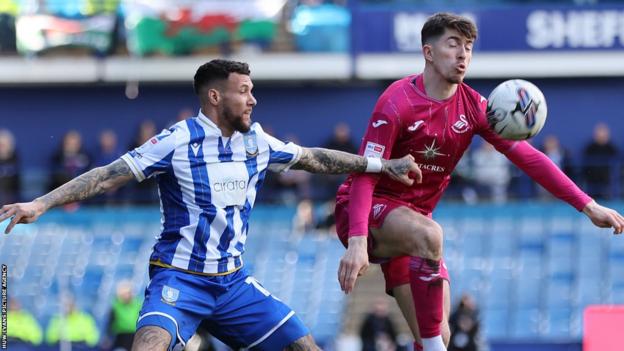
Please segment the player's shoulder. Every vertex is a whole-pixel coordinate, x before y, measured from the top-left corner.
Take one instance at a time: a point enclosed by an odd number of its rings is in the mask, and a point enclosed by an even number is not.
[[[196,118],[188,118],[190,119],[180,121],[172,125],[168,128],[166,129],[171,133],[183,133],[188,131],[189,129],[189,123],[196,123]]]
[[[264,131],[260,123],[258,122],[253,122],[251,126],[250,127],[250,131],[253,131],[257,133],[264,133]]]
[[[406,107],[409,111],[409,105],[408,101],[412,99],[406,99],[406,90],[411,89],[411,83],[416,76],[408,76],[395,81],[388,86],[378,99],[376,104],[374,113],[382,114],[390,118],[399,118],[400,115],[406,112]]]
[[[252,138],[254,140],[258,139],[265,140],[272,138],[272,136],[265,131],[259,122],[253,122],[248,132],[242,135],[246,139]]]
[[[190,118],[185,120],[177,122],[169,127],[162,132],[167,133],[172,136],[173,136],[175,140],[181,141],[188,140],[191,134],[190,128],[196,129],[201,128],[196,118]]]
[[[386,89],[383,94],[384,95],[392,95],[398,92],[403,92],[412,82],[418,75],[410,75],[397,80],[391,83]]]
[[[461,83],[458,88],[460,91],[460,96],[462,96],[463,103],[465,106],[465,113],[469,120],[472,120],[475,125],[482,126],[486,125],[487,118],[486,115],[487,103],[487,99],[483,96],[477,91],[465,83]]]
[[[482,106],[487,100],[487,99],[474,89],[467,84],[463,82],[459,85],[459,89],[462,91],[462,95],[467,97],[470,102],[477,106]]]

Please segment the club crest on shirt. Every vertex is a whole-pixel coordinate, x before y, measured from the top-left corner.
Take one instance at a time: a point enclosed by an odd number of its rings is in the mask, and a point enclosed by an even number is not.
[[[469,125],[465,115],[461,114],[458,118],[460,118],[452,125],[451,129],[455,132],[459,134],[460,134],[464,133],[468,131],[470,126]]]
[[[256,156],[258,154],[258,150],[257,137],[254,131],[251,131],[243,135],[244,140],[245,148],[247,156],[250,157]]]
[[[372,207],[373,213],[373,217],[374,219],[378,219],[381,215],[387,206],[388,205],[382,204],[376,204]]]
[[[161,298],[162,296],[162,301],[166,303],[171,305],[175,305],[175,303],[178,299],[179,295],[179,290],[168,286],[164,285],[162,289]]]

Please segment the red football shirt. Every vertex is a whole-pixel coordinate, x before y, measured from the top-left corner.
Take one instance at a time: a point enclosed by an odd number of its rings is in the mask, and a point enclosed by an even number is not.
[[[399,80],[390,85],[378,100],[368,125],[359,153],[368,157],[399,158],[411,153],[423,173],[422,183],[406,186],[387,177],[367,174],[350,176],[337,192],[339,196],[349,195],[350,235],[366,235],[368,231],[368,214],[370,210],[371,196],[388,197],[410,205],[421,213],[428,214],[432,212],[450,181],[450,175],[468,147],[474,135],[478,134],[551,192],[580,210],[591,200],[543,154],[524,141],[512,141],[501,138],[489,128],[486,115],[487,100],[464,83],[458,85],[456,93],[446,100],[436,100],[426,95],[422,75],[414,75]]]

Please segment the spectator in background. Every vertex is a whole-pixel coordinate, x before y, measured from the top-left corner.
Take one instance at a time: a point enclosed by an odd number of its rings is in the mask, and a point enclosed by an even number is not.
[[[110,129],[106,129],[100,133],[99,138],[99,148],[96,154],[94,161],[94,166],[98,167],[106,165],[120,157],[122,153],[118,145],[117,135],[114,131]]]
[[[547,135],[544,139],[543,146],[539,149],[548,157],[567,175],[574,180],[574,172],[568,150],[562,147],[556,135]],[[546,199],[553,199],[554,197],[546,190],[542,187],[538,185],[538,191],[541,198]]]
[[[19,161],[17,153],[15,149],[15,139],[12,133],[6,129],[0,129],[0,204],[4,204],[19,201],[20,182],[19,165]]]
[[[111,306],[107,331],[108,339],[112,340],[111,347],[106,349],[118,351],[124,350],[129,351],[131,350],[136,328],[136,324],[142,304],[142,301],[133,294],[131,281],[127,280],[123,280],[118,283],[116,293],[117,295]]]
[[[138,129],[130,145],[129,144],[129,149],[134,149],[144,144],[148,140],[152,137],[157,134],[157,130],[156,125],[152,120],[148,119],[142,121],[139,125]]]
[[[142,182],[132,184],[128,187],[129,189],[128,193],[130,202],[136,204],[144,205],[157,204],[158,202],[158,195],[156,182],[153,178],[149,178]],[[146,119],[140,123],[138,130],[132,142],[129,146],[129,150],[133,150],[142,145],[155,135],[158,134],[157,131],[156,125],[151,119]]]
[[[49,322],[46,332],[46,342],[51,345],[57,345],[62,341],[71,342],[72,350],[91,349],[98,343],[99,334],[95,320],[90,314],[81,311],[77,309],[73,297],[69,296],[64,296],[62,305],[63,311],[63,316],[59,315],[55,315]]]
[[[362,342],[362,351],[388,351],[397,349],[397,335],[395,327],[389,316],[388,309],[388,303],[385,297],[376,297],[372,306],[372,310],[366,315],[360,329],[360,335]]]
[[[595,126],[592,141],[585,147],[584,154],[584,178],[586,182],[588,193],[591,197],[602,199],[607,199],[611,197],[611,173],[612,169],[610,163],[614,160],[618,153],[616,146],[611,141],[609,127],[604,123],[599,123]]]
[[[320,216],[316,225],[316,229],[323,231],[333,236],[336,233],[335,228],[336,224],[335,213],[336,202],[335,199],[330,199],[323,204],[321,208],[321,212]]]
[[[483,350],[482,343],[480,336],[480,325],[477,307],[472,297],[467,294],[463,294],[459,303],[449,317],[449,324],[451,332],[451,336],[448,348],[449,351],[478,351]]]
[[[569,151],[562,147],[557,136],[553,135],[547,135],[544,140],[541,150],[544,154],[550,158],[555,164],[569,176],[573,173]]]
[[[508,187],[511,177],[509,162],[504,155],[496,151],[492,145],[484,141],[476,151],[472,154],[474,180],[478,183],[480,189],[484,189],[490,200],[496,203],[504,203],[507,199],[507,193]]]
[[[313,178],[314,188],[313,199],[322,201],[333,200],[336,192],[338,188],[347,177],[344,175],[326,175],[322,177],[314,174]],[[350,126],[343,122],[341,122],[335,125],[332,136],[326,140],[322,147],[329,148],[350,153],[357,153],[358,149],[352,140]]]
[[[56,188],[88,170],[91,162],[89,155],[84,151],[82,143],[82,138],[79,132],[75,130],[71,130],[64,135],[61,145],[52,158],[52,165],[51,169],[52,179],[49,189],[52,190]]]
[[[448,199],[461,200],[468,204],[474,204],[478,202],[478,197],[476,189],[475,191],[476,186],[473,177],[473,167],[469,152],[467,148],[466,154],[460,159],[452,173],[451,181],[444,196]]]
[[[95,154],[94,165],[96,167],[104,166],[112,162],[121,156],[122,152],[118,146],[117,135],[113,130],[108,129],[101,132],[99,138],[99,148]],[[113,204],[118,202],[118,195],[117,188],[106,193],[93,198],[92,202],[103,204]]]
[[[18,13],[18,5],[17,0],[2,0],[0,3],[0,53],[16,53],[16,45],[15,20]]]
[[[186,108],[183,108],[179,111],[177,116],[176,119],[177,122],[182,121],[195,116],[195,112],[190,108],[188,107],[184,107]]]
[[[315,229],[315,221],[313,204],[309,199],[304,199],[299,202],[292,222],[293,234],[303,234]]]
[[[339,122],[341,123],[336,124],[333,131],[333,135],[326,141],[323,147],[351,153],[357,153],[358,149],[352,140],[351,131],[349,125],[343,122]]]
[[[279,201],[280,203],[293,206],[303,199],[309,199],[311,195],[310,184],[311,178],[311,174],[303,170],[291,170],[288,172],[284,172],[276,174],[274,173],[269,176],[277,177],[277,188],[279,195]],[[284,138],[289,142],[292,142],[296,144],[301,145],[297,137],[293,135],[289,135]]]
[[[195,112],[191,108],[187,107],[183,107],[185,108],[180,109],[177,115],[176,116],[175,120],[171,121],[170,121],[166,124],[168,127],[172,126],[176,123],[187,119],[195,116]]]
[[[9,309],[7,315],[7,339],[9,349],[18,351],[25,350],[30,350],[38,345],[40,345],[42,341],[42,331],[40,326],[34,317],[28,312],[22,309],[19,301],[12,297],[9,301]]]

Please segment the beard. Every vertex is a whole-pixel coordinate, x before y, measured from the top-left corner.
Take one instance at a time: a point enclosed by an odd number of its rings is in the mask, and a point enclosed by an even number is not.
[[[233,129],[239,132],[243,133],[247,133],[250,129],[250,125],[244,122],[243,115],[236,115],[227,105],[223,106],[222,115],[225,121],[227,121]]]

